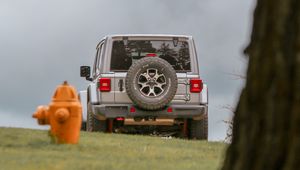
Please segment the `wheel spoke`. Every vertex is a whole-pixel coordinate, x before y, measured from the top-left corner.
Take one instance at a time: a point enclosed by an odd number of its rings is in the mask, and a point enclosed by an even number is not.
[[[146,73],[144,73],[146,78],[148,79],[151,78],[151,77],[149,73],[150,68],[149,70],[148,68]]]
[[[147,95],[147,96],[151,96],[152,93],[154,96],[158,96],[155,94],[154,87],[150,87],[149,92]]]
[[[161,87],[161,89],[163,85],[166,85],[166,82],[156,82],[157,86]]]
[[[143,77],[148,81],[150,77],[147,73],[144,73],[139,76],[142,77]]]
[[[161,93],[165,90],[162,88],[162,84],[158,84],[153,87],[155,87],[160,89],[161,90],[160,94]]]
[[[147,83],[148,82],[141,83],[143,82],[138,82],[138,84],[142,86],[142,88],[146,86],[148,86]]]
[[[159,77],[164,77],[164,74],[158,74],[158,73],[153,77],[156,79],[161,78]]]
[[[159,74],[158,75],[158,71],[159,70],[155,69],[155,74],[154,78],[156,78]]]
[[[143,90],[145,87],[149,87],[150,89],[150,86],[148,84],[144,83],[139,83],[139,85],[143,86],[139,89],[140,91],[140,92],[144,93]]]

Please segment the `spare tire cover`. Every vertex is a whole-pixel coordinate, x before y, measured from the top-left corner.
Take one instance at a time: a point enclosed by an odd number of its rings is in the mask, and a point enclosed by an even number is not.
[[[126,78],[125,83],[126,91],[129,97],[133,102],[135,104],[140,108],[147,110],[157,110],[162,108],[166,106],[174,97],[176,93],[177,89],[177,79],[176,72],[172,66],[165,60],[157,57],[145,57],[133,63],[129,69]]]

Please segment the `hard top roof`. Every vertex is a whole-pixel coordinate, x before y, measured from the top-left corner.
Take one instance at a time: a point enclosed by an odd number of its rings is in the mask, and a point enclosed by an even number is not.
[[[116,35],[111,35],[105,36],[109,38],[122,37],[174,37],[183,38],[187,38],[189,39],[193,37],[189,35],[182,35],[166,34],[114,34]]]
[[[130,40],[130,37],[135,38],[140,37],[159,38],[174,38],[172,37],[181,38],[192,39],[192,36],[188,35],[183,35],[167,34],[116,34],[112,35],[108,35],[102,38],[98,44],[97,44],[96,48],[98,48],[101,42],[102,42],[106,39],[108,38],[109,39],[120,38],[124,37],[128,37]]]

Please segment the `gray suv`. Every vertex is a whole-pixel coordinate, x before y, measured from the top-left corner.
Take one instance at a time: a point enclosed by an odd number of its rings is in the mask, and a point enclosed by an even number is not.
[[[195,139],[207,139],[208,132],[208,92],[207,85],[200,79],[198,60],[194,42],[191,36],[174,35],[144,34],[131,34],[129,35],[113,35],[104,37],[99,43],[96,48],[97,52],[95,58],[92,70],[92,75],[89,66],[81,66],[80,71],[81,77],[85,77],[90,82],[86,90],[80,91],[79,95],[83,108],[83,121],[82,128],[88,131],[113,132],[170,134]]]

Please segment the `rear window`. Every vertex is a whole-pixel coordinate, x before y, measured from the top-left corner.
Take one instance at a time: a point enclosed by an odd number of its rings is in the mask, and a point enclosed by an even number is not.
[[[125,43],[122,39],[121,41],[114,41],[113,44],[111,62],[111,71],[127,71],[133,62],[144,57],[159,57],[169,62],[177,72],[187,72],[191,71],[190,60],[189,47],[187,41],[181,41],[175,42],[171,40],[130,40]]]

